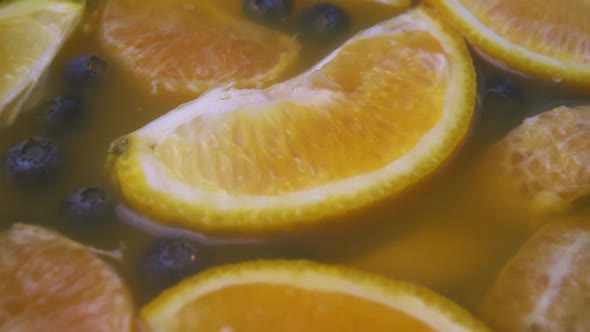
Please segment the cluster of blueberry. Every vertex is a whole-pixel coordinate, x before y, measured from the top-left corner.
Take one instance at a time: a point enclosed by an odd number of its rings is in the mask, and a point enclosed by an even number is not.
[[[328,3],[320,3],[304,9],[298,20],[298,29],[304,41],[311,42],[326,42],[336,39],[341,36],[349,30],[351,23],[350,16],[342,9],[336,5]],[[288,20],[292,13],[293,9],[293,0],[243,0],[243,9],[246,15],[251,19],[258,22],[271,25],[277,24]]]
[[[83,55],[70,60],[64,68],[64,77],[71,90],[78,93],[53,97],[41,103],[37,108],[38,114],[49,132],[58,133],[74,130],[87,118],[89,111],[80,96],[95,87],[103,80],[109,63],[94,55]],[[55,178],[62,165],[63,156],[60,148],[54,140],[45,136],[34,136],[17,143],[8,149],[4,156],[4,171],[10,183],[19,188],[34,188]],[[140,264],[142,271],[147,271],[145,278],[150,285],[159,289],[168,286],[194,273],[201,267],[200,250],[196,244],[184,239],[161,239],[154,242],[146,251]],[[65,221],[78,226],[96,226],[113,214],[114,202],[105,189],[92,186],[79,188],[65,197],[62,202],[61,209]]]
[[[54,177],[55,173],[59,172],[62,158],[60,149],[52,139],[41,136],[36,136],[24,140],[12,146],[4,156],[4,169],[11,183],[18,186],[28,186],[46,182]],[[63,210],[66,217],[75,222],[93,223],[105,217],[110,211],[110,202],[109,198],[104,190],[96,187],[85,187],[77,190],[68,196],[63,203]],[[77,128],[74,124],[84,120],[87,111],[80,97],[70,95],[53,97],[42,103],[38,108],[39,115],[50,130],[61,131]],[[66,64],[64,72],[66,81],[73,89],[80,90],[88,89],[100,82],[108,66],[104,60],[92,55],[83,55],[73,59]]]

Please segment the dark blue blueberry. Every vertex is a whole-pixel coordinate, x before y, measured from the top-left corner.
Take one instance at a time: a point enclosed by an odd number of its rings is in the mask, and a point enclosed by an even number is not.
[[[39,106],[38,110],[44,122],[50,127],[61,129],[62,128],[67,128],[80,122],[83,118],[85,116],[86,110],[80,99],[74,96],[58,96],[43,103]]]
[[[16,144],[9,149],[4,157],[5,170],[10,180],[18,184],[25,183],[35,183],[44,182],[51,179],[58,170],[60,162],[60,155],[58,147],[49,139],[42,137],[32,137]]]
[[[348,14],[342,9],[335,5],[327,3],[322,3],[311,6],[303,11],[299,19],[299,28],[302,34],[302,37],[306,40],[318,42],[328,42],[336,39],[346,33],[349,29],[351,24],[351,20]]]
[[[523,95],[522,90],[519,84],[513,79],[509,77],[497,77],[491,79],[487,84],[487,94],[496,96],[511,102],[518,102],[522,100]]]
[[[291,14],[293,7],[293,0],[243,0],[242,7],[245,14],[250,18],[256,21],[267,23],[275,23],[286,20]]]
[[[102,220],[112,212],[113,206],[109,196],[103,189],[95,187],[85,187],[75,191],[66,197],[63,203],[62,208],[64,215],[71,221],[80,224],[95,224]]]
[[[74,86],[80,88],[90,87],[95,85],[101,81],[108,67],[108,65],[106,61],[94,55],[83,55],[70,60],[65,67],[65,76],[68,82]]]
[[[197,272],[203,267],[201,256],[201,252],[197,245],[185,239],[162,239],[155,242],[147,249],[141,260],[141,273],[150,288],[160,289],[164,289]]]

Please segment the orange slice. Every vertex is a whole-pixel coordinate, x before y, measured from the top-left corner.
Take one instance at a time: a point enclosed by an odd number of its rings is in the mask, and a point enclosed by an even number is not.
[[[166,291],[142,309],[141,316],[154,332],[197,331],[205,332],[234,331],[247,332],[260,331],[282,331],[286,332],[305,331],[373,331],[488,331],[483,325],[455,304],[425,289],[412,285],[347,269],[300,261],[259,261],[226,266],[207,271],[186,280]]]
[[[95,256],[85,247],[65,237],[41,227],[15,224],[8,230],[0,233],[0,301],[0,331],[24,331],[31,332],[54,331],[120,332],[135,331],[135,315],[133,302],[123,281],[110,266]]]
[[[402,192],[431,173],[454,152],[468,130],[475,103],[475,73],[469,54],[461,38],[422,9],[416,9],[360,32],[310,70],[290,80],[265,89],[236,89],[229,87],[218,88],[158,119],[114,144],[114,174],[127,201],[133,208],[159,221],[208,232],[234,232],[253,233],[291,230],[295,227],[308,226]]]
[[[478,192],[482,192],[490,204],[504,210],[509,214],[530,216],[534,222],[539,217],[567,210],[571,202],[590,193],[590,171],[587,167],[590,163],[590,106],[565,107],[561,106],[527,119],[488,151],[477,168],[475,182]]]
[[[590,280],[588,276],[590,272],[590,219],[586,216],[553,223],[543,227],[527,242],[502,270],[481,307],[482,317],[498,331],[514,332],[519,331],[551,332],[556,331],[586,331],[590,325],[590,308],[587,301],[590,296]]]
[[[550,0],[532,3],[528,0],[427,0],[437,7],[446,18],[478,48],[493,58],[509,66],[526,73],[542,76],[557,81],[565,80],[590,85],[590,21],[590,2],[583,0],[570,1]]]
[[[297,58],[299,46],[293,39],[278,32],[250,22],[245,18],[234,17],[215,7],[209,1],[159,0],[109,0],[106,5],[102,19],[102,42],[109,53],[117,59],[155,93],[162,91],[183,91],[198,94],[212,87],[232,82],[236,82],[245,87],[258,87],[274,80],[294,63]]]

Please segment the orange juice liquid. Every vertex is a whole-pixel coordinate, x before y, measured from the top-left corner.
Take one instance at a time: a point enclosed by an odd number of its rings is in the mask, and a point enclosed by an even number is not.
[[[513,77],[523,89],[523,100],[516,104],[487,97],[482,86],[479,94],[483,100],[469,137],[454,159],[432,178],[398,202],[386,202],[361,214],[345,217],[356,221],[349,225],[260,244],[242,244],[229,241],[227,245],[204,245],[202,255],[208,266],[258,258],[303,258],[351,266],[424,285],[471,309],[475,308],[479,299],[507,258],[515,252],[529,234],[509,225],[523,222],[519,220],[499,220],[485,208],[485,203],[466,200],[478,179],[467,176],[469,169],[487,146],[517,124],[524,117],[570,101],[590,100],[590,94],[571,90],[557,83],[542,83],[515,76],[492,66],[476,56],[475,60],[481,83],[496,77]],[[90,231],[70,228],[65,225],[59,212],[60,201],[69,193],[82,186],[94,185],[114,190],[104,169],[108,146],[114,139],[139,128],[191,98],[186,96],[154,95],[143,89],[101,49],[91,11],[87,20],[59,53],[48,74],[47,83],[39,98],[44,99],[69,92],[63,83],[62,74],[64,64],[73,57],[83,54],[95,54],[110,62],[108,74],[102,85],[84,97],[93,114],[88,124],[78,132],[61,136],[57,140],[66,155],[63,171],[53,183],[32,193],[16,190],[0,180],[0,228],[4,229],[14,222],[40,224],[62,232],[78,241],[103,249],[114,249],[124,244],[126,261],[112,263],[127,280],[140,306],[154,295],[143,287],[138,261],[145,247],[152,241],[153,237],[122,222],[113,216],[111,222]],[[28,137],[45,133],[37,113],[32,109],[21,115],[14,125],[0,132],[0,151],[4,151],[17,142]],[[387,18],[390,13],[360,9],[350,13],[355,22],[355,31]],[[332,49],[308,47],[303,50],[299,71],[307,68]],[[239,11],[239,3],[228,2],[228,10]],[[89,3],[91,9],[100,7],[99,1]]]

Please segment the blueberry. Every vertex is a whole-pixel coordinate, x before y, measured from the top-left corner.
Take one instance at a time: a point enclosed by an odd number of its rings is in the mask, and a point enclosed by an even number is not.
[[[84,187],[77,190],[67,196],[62,205],[63,212],[68,219],[77,223],[91,224],[96,223],[104,219],[112,210],[112,203],[109,196],[107,194],[103,189],[95,187]]]
[[[293,0],[243,0],[242,7],[245,14],[253,20],[266,23],[275,23],[286,20],[291,14],[293,7]]]
[[[158,289],[164,289],[197,272],[203,267],[201,256],[201,252],[197,245],[185,239],[162,239],[155,242],[147,249],[140,262],[142,274],[150,287],[154,287]]]
[[[42,137],[32,137],[16,144],[9,149],[5,155],[4,160],[6,171],[10,180],[19,183],[33,183],[44,182],[48,180],[57,172],[60,161],[60,155],[59,150],[52,140]]]
[[[39,106],[38,110],[44,122],[50,127],[54,127],[59,129],[66,128],[79,122],[83,119],[86,111],[84,106],[79,98],[74,96],[59,96],[46,101]]]
[[[336,39],[346,33],[349,29],[351,24],[351,20],[347,13],[342,9],[335,5],[327,3],[320,3],[307,8],[302,13],[299,19],[299,28],[304,39],[317,42],[327,42]]]
[[[74,86],[83,88],[95,85],[101,81],[108,67],[108,65],[106,61],[94,55],[83,55],[70,60],[65,67],[65,76],[68,82]]]
[[[490,80],[488,84],[487,93],[489,95],[494,95],[503,99],[514,102],[518,102],[523,98],[522,90],[518,83],[513,79],[509,77],[495,77]]]

